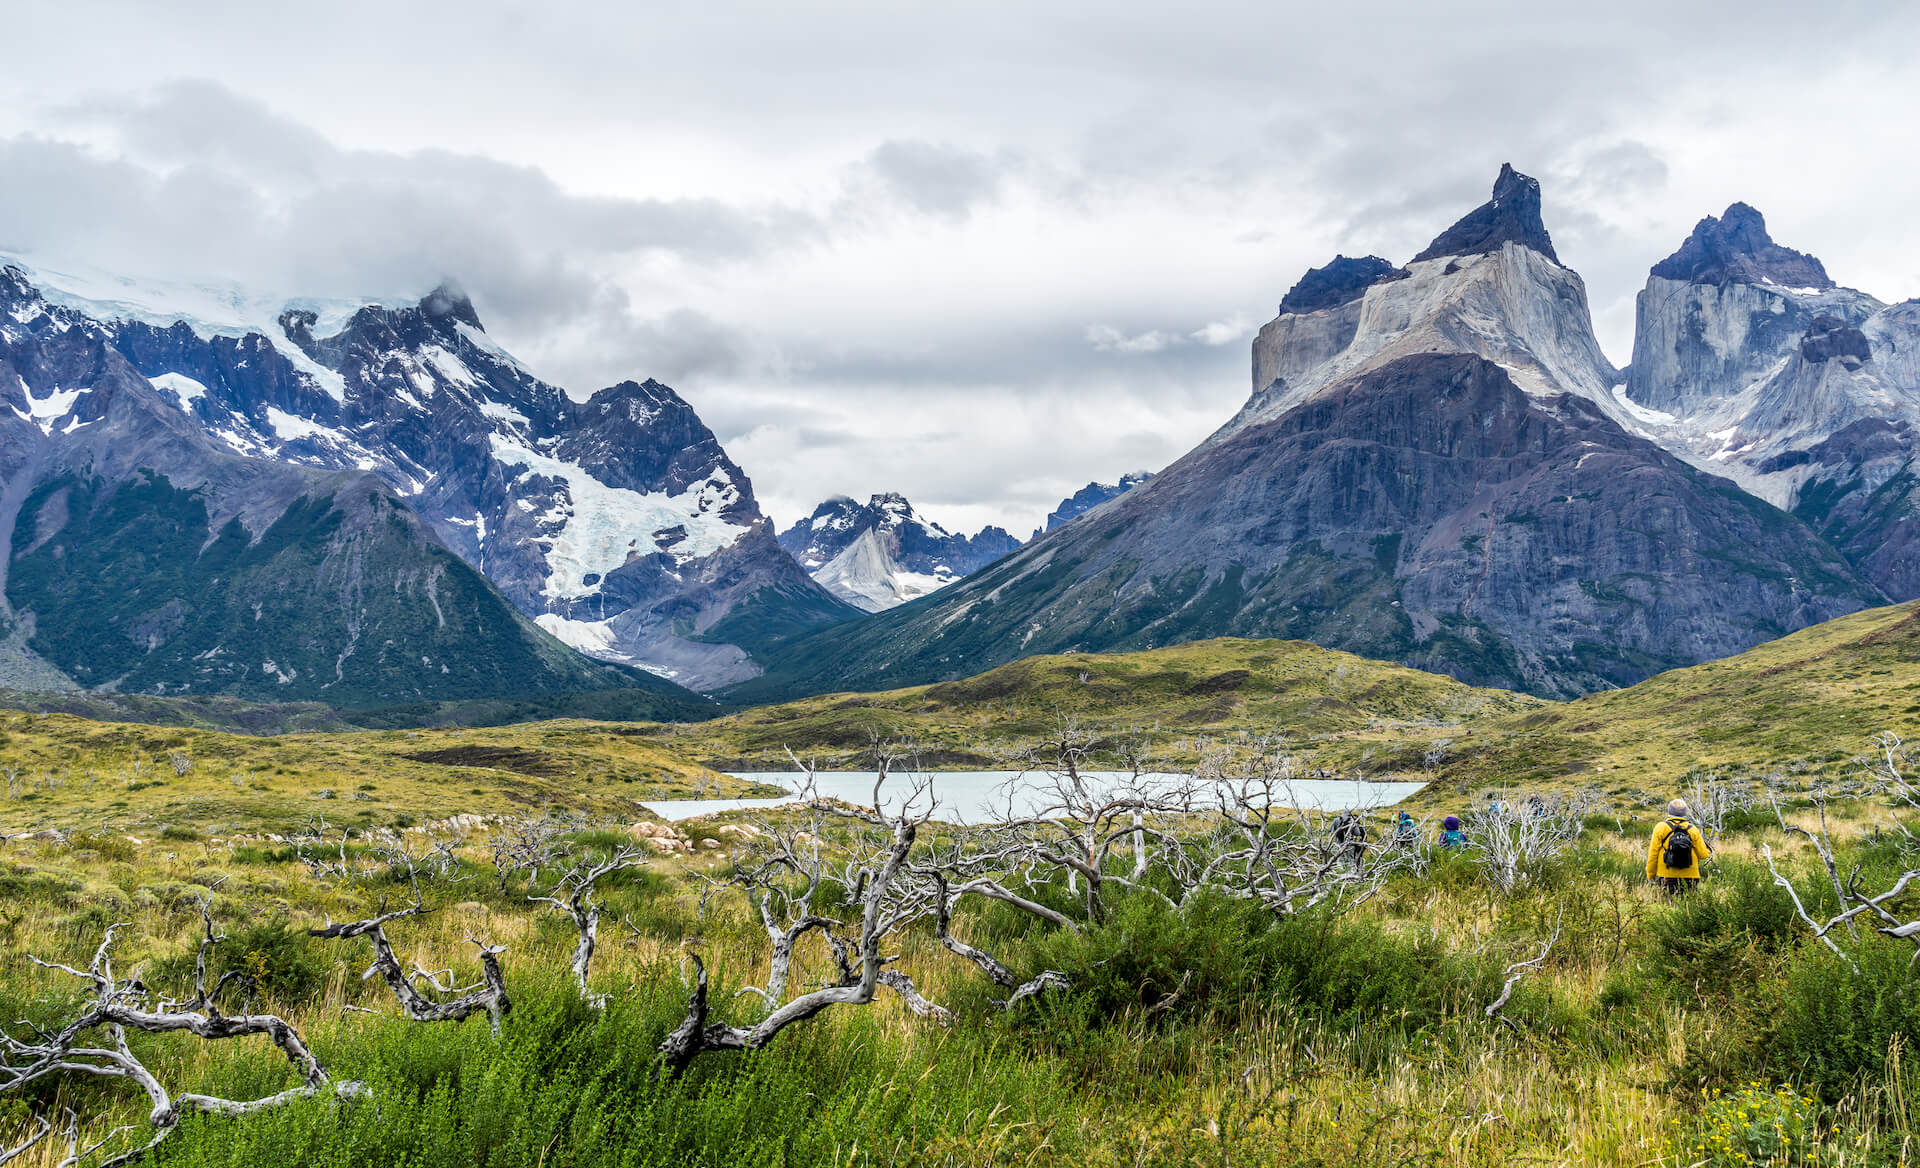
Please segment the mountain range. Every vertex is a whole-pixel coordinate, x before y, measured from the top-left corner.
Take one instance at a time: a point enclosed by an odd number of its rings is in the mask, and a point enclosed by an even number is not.
[[[1920,396],[1912,368],[1911,304],[1893,308],[1831,287],[1817,263],[1771,244],[1757,215],[1741,208],[1701,230],[1650,274],[1633,368],[1614,369],[1595,341],[1583,281],[1557,259],[1536,180],[1503,166],[1489,197],[1406,263],[1339,257],[1299,279],[1253,342],[1253,393],[1234,419],[1147,484],[1034,540],[999,563],[923,601],[793,641],[771,673],[734,691],[741,699],[947,680],[1033,653],[1138,649],[1221,635],[1295,638],[1545,696],[1573,696],[1737,651],[1824,619],[1914,593],[1903,577],[1910,447],[1905,413]],[[1780,447],[1720,420],[1743,407]],[[1762,457],[1747,471],[1729,473],[1734,455]]]
[[[812,514],[778,536],[778,541],[813,578],[835,596],[866,612],[881,611],[940,589],[1019,547],[1019,541],[999,526],[988,526],[972,537],[952,533],[920,515],[902,494],[874,494],[865,505],[842,495],[821,503]]]
[[[20,560],[48,548],[48,495],[34,486],[61,471],[89,485],[84,513],[64,494],[60,512],[94,519],[128,481],[202,496],[215,529],[237,514],[251,549],[302,493],[338,499],[341,484],[364,484],[408,530],[403,543],[485,585],[500,629],[531,623],[574,648],[704,689],[755,675],[751,652],[761,642],[857,615],[810,580],[778,545],[745,477],[687,403],[657,381],[621,382],[580,402],[537,378],[488,338],[468,298],[449,285],[406,307],[289,306],[277,311],[219,297],[204,309],[179,292],[37,273],[13,264],[0,271],[0,391],[12,407],[8,493],[28,506],[16,524],[9,597],[38,618],[31,638],[47,640],[50,595],[20,593],[39,579]],[[211,685],[155,664],[160,674],[131,673],[125,685]],[[87,666],[71,680],[92,686],[121,675],[116,665]],[[561,651],[567,671],[597,676],[607,670]],[[120,402],[131,403],[106,431],[92,428]],[[553,657],[559,646],[539,635],[540,652]]]
[[[1217,636],[1290,637],[1543,696],[1577,696],[1719,656],[1867,606],[1920,596],[1920,485],[1912,466],[1920,416],[1920,300],[1891,305],[1835,283],[1819,260],[1774,242],[1760,213],[1741,203],[1705,220],[1648,273],[1629,367],[1614,368],[1594,337],[1583,281],[1556,254],[1536,181],[1507,167],[1477,206],[1408,260],[1338,256],[1294,281],[1253,341],[1251,395],[1235,415],[1173,466],[1077,491],[1024,544],[997,526],[969,536],[948,532],[896,494],[830,499],[784,534],[759,510],[748,478],[684,399],[658,381],[624,381],[579,400],[538,378],[489,338],[470,300],[450,283],[407,305],[260,302],[11,264],[0,269],[0,531],[9,553],[0,567],[0,685],[374,705],[638,689],[697,703],[680,685],[745,700],[956,679],[1031,654],[1143,649]]]

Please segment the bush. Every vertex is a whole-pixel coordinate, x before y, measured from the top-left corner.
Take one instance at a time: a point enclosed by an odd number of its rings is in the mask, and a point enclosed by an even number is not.
[[[229,932],[215,949],[208,965],[209,986],[228,970],[240,970],[253,978],[262,996],[277,1004],[295,1005],[311,1001],[323,990],[334,965],[334,956],[303,930],[276,920],[256,920]],[[184,994],[191,984],[197,949],[189,949],[154,962],[151,980],[165,991]]]
[[[1679,1163],[1715,1168],[1751,1165],[1794,1165],[1813,1162],[1819,1141],[1813,1099],[1784,1086],[1769,1090],[1763,1083],[1752,1083],[1732,1095],[1712,1092],[1697,1121],[1688,1132],[1676,1133],[1667,1149]]]
[[[1767,974],[1772,957],[1791,945],[1796,919],[1789,896],[1774,884],[1770,873],[1762,866],[1742,861],[1724,861],[1716,863],[1713,878],[1674,900],[1665,911],[1655,914],[1648,925],[1655,944],[1650,959],[1654,972],[1672,992],[1689,991],[1695,998],[1750,998],[1754,984]]]
[[[1076,932],[1059,931],[1041,935],[1018,955],[1015,967],[1030,973],[1049,968],[1068,974],[1075,996],[1090,1003],[1092,1016],[1108,1018],[1154,1006],[1178,988],[1179,997],[1162,1016],[1207,1014],[1231,1018],[1247,1007],[1280,1002],[1337,1024],[1365,1019],[1416,1031],[1436,1025],[1467,1000],[1490,1000],[1498,985],[1487,968],[1454,954],[1432,932],[1388,932],[1374,923],[1334,918],[1316,913],[1279,918],[1257,902],[1201,894],[1181,912],[1150,896],[1134,896],[1118,902],[1106,923]]]
[[[1920,987],[1909,968],[1913,946],[1885,941],[1863,928],[1864,942],[1852,951],[1861,971],[1856,975],[1846,961],[1819,945],[1808,945],[1788,968],[1778,998],[1767,1012],[1772,1024],[1759,1046],[1767,1068],[1775,1078],[1813,1084],[1828,1101],[1837,1101],[1867,1078],[1878,1079],[1886,1073],[1890,1046],[1898,1035],[1907,1040],[1920,1031]]]

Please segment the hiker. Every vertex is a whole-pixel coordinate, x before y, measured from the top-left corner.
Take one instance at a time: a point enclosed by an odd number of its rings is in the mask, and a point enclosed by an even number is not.
[[[1442,825],[1443,829],[1439,845],[1442,849],[1451,850],[1464,849],[1469,846],[1458,816],[1449,815],[1444,818]]]
[[[1548,812],[1546,801],[1539,793],[1530,796],[1526,804],[1529,815],[1533,818],[1544,818]]]
[[[1401,811],[1398,816],[1395,830],[1394,841],[1399,848],[1406,851],[1413,851],[1418,847],[1420,833],[1418,825],[1407,811]]]
[[[1676,798],[1668,805],[1668,816],[1655,826],[1650,841],[1646,870],[1648,880],[1658,880],[1669,896],[1686,891],[1701,878],[1700,862],[1711,858],[1711,853],[1698,827],[1687,821],[1688,807],[1684,799]]]
[[[1360,869],[1366,846],[1367,831],[1363,821],[1350,809],[1346,809],[1331,823],[1332,838],[1337,848],[1352,864],[1356,870]]]

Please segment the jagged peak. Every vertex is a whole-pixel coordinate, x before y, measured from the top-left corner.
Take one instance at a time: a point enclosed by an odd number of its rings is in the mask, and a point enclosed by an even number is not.
[[[1412,260],[1418,262],[1442,257],[1482,254],[1495,251],[1508,242],[1518,243],[1540,253],[1555,263],[1560,263],[1541,215],[1541,195],[1539,181],[1515,170],[1510,163],[1503,163],[1488,201],[1454,223]]]
[[[1737,283],[1778,285],[1796,288],[1826,289],[1835,286],[1818,258],[1776,244],[1769,235],[1762,213],[1744,202],[1734,202],[1721,217],[1702,218],[1678,250],[1652,268],[1650,274],[1660,278],[1720,286]]]
[[[450,277],[444,280],[418,302],[420,309],[430,319],[449,317],[480,331],[485,332],[469,297],[461,286]]]
[[[1371,255],[1356,258],[1337,255],[1327,264],[1318,268],[1310,268],[1282,299],[1279,305],[1279,315],[1301,315],[1342,305],[1358,299],[1373,285],[1406,278],[1409,274],[1383,258]]]

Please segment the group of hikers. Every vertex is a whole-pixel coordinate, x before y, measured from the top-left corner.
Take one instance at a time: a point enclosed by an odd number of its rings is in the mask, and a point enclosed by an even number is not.
[[[1677,797],[1669,803],[1666,817],[1656,824],[1651,835],[1645,869],[1647,880],[1657,882],[1670,895],[1684,892],[1701,878],[1700,864],[1713,856],[1699,827],[1690,821],[1686,800]],[[1332,821],[1330,829],[1334,846],[1358,869],[1368,844],[1368,830],[1364,820],[1349,807]],[[1407,811],[1401,810],[1387,841],[1395,849],[1413,851],[1422,843],[1420,826]],[[1443,820],[1435,846],[1446,851],[1463,850],[1472,846],[1459,816],[1448,814]],[[1536,794],[1527,800],[1528,815],[1543,818],[1548,812],[1544,798]],[[1489,799],[1489,810],[1497,811],[1505,809],[1497,800]]]

